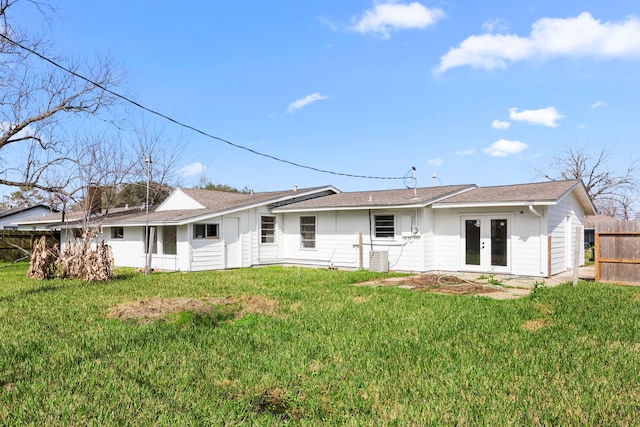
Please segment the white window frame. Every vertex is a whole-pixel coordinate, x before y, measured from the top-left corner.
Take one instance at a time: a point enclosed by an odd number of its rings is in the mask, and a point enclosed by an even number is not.
[[[163,243],[162,247],[162,251],[164,255],[177,255],[177,226],[163,226],[162,229],[162,243]],[[168,235],[167,230],[171,229],[172,227],[174,231],[172,238],[173,237],[174,238],[172,242],[172,244],[175,250],[173,253],[168,253],[167,250],[167,241],[168,241],[167,237],[172,237]]]
[[[202,224],[193,224],[193,239],[220,239],[220,223],[204,223]],[[198,234],[198,228],[203,226],[202,234]],[[215,233],[211,232],[215,228]]]
[[[276,227],[277,221],[276,216],[270,215],[260,215],[260,240],[261,244],[265,245],[274,244],[276,243]],[[265,218],[269,218],[270,222],[265,223],[264,220]],[[265,228],[265,224],[270,226],[272,228]],[[272,237],[270,242],[267,237]]]
[[[309,215],[307,216],[300,216],[299,220],[300,232],[300,249],[306,249],[311,250],[316,249],[317,237],[317,217],[314,215]],[[309,233],[311,232],[303,229],[303,218],[308,219],[313,218],[313,239],[305,238],[303,232]],[[309,226],[312,224],[304,224],[304,226]],[[309,246],[305,245],[307,244],[312,244]]]
[[[112,226],[110,235],[112,240],[120,240],[124,239],[124,227],[120,226]],[[121,233],[118,233],[117,230],[121,230]]]
[[[395,214],[374,214],[374,237],[378,239],[391,239],[395,238],[396,228]],[[378,219],[382,217],[390,217],[393,223],[391,226],[387,225],[378,225]],[[383,220],[388,221],[386,218]],[[387,234],[391,233],[391,235]]]

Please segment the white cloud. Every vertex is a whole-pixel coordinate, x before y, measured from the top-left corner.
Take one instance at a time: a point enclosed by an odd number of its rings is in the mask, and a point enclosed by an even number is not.
[[[594,102],[591,106],[593,108],[597,108],[601,107],[606,106],[606,103],[598,100],[599,101]]]
[[[477,149],[473,148],[471,149],[461,150],[457,150],[456,153],[456,155],[463,156],[469,156],[474,154],[476,150]]]
[[[468,66],[490,70],[497,68],[504,69],[508,63],[531,59],[542,61],[552,58],[563,57],[588,57],[604,59],[621,58],[640,58],[640,20],[633,15],[623,21],[603,22],[593,18],[590,13],[584,12],[577,16],[564,19],[558,18],[543,18],[533,23],[531,33],[526,37],[510,34],[486,34],[470,36],[456,47],[452,48],[441,58],[440,63],[434,72],[443,73],[452,68],[463,66]]]
[[[498,18],[495,19],[486,21],[482,24],[482,29],[486,31],[487,32],[492,33],[496,31],[506,31],[509,27],[507,22],[505,20]]]
[[[431,159],[427,161],[428,165],[433,166],[438,166],[442,165],[444,161],[443,160],[442,158],[438,158],[434,159]]]
[[[482,152],[488,154],[494,157],[507,157],[508,155],[520,153],[528,147],[525,143],[518,141],[513,141],[501,139],[492,144],[488,147],[483,149]]]
[[[200,175],[206,172],[207,168],[202,163],[196,162],[185,166],[179,170],[179,174],[183,176],[195,176]]]
[[[522,121],[534,124],[543,125],[549,127],[558,127],[556,121],[562,119],[564,116],[559,113],[554,106],[536,110],[526,110],[518,111],[518,108],[509,108],[509,119],[516,121]]]
[[[352,19],[351,30],[363,34],[373,34],[385,39],[389,39],[391,31],[403,29],[422,29],[434,24],[439,20],[445,16],[444,10],[436,8],[430,9],[418,2],[414,2],[406,4],[392,0],[384,3],[378,3],[371,9],[364,12],[360,17]]]
[[[312,103],[318,101],[325,100],[330,97],[322,95],[319,93],[314,93],[304,97],[293,102],[288,106],[287,113],[292,115],[296,111],[303,108]]]
[[[510,127],[511,123],[509,122],[497,120],[494,120],[492,123],[492,128],[502,130],[507,129]]]

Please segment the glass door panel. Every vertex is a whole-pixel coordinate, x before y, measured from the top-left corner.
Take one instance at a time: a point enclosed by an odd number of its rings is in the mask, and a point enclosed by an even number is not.
[[[479,266],[481,263],[480,253],[481,247],[481,235],[480,220],[470,219],[472,220],[465,220],[465,265],[474,265]]]
[[[505,219],[491,219],[491,266],[507,266],[507,245],[508,241],[507,220]]]

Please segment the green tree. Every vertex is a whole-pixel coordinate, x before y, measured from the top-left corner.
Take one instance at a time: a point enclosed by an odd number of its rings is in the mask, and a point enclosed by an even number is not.
[[[211,190],[235,193],[249,194],[252,193],[252,190],[245,186],[243,189],[238,189],[225,184],[215,184],[210,181],[202,179],[195,187],[197,189]]]

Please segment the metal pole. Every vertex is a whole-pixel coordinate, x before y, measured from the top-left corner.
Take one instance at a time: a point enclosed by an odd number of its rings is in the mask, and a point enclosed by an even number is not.
[[[149,196],[150,178],[151,156],[147,155],[145,160],[147,165],[147,179],[146,194],[145,207],[146,211],[145,234],[145,267],[144,271],[145,275],[150,274],[151,267],[149,264],[149,254],[150,250],[149,231]]]

